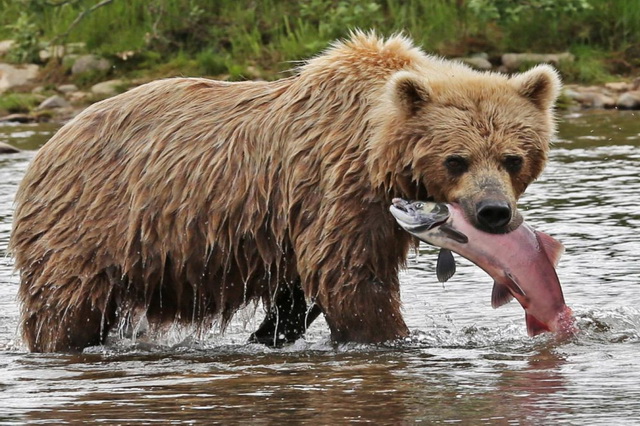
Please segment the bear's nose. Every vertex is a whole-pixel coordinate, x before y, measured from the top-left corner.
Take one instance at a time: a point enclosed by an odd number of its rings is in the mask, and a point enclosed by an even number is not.
[[[501,231],[510,222],[511,216],[511,209],[506,201],[492,200],[484,200],[477,203],[476,216],[479,223],[491,231]]]

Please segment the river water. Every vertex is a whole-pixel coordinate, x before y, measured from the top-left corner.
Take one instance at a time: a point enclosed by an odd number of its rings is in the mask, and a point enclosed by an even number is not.
[[[300,423],[329,424],[357,422],[380,424],[432,423],[475,424],[640,424],[640,113],[610,111],[562,116],[559,138],[554,145],[546,171],[522,198],[520,207],[528,223],[562,241],[567,249],[557,268],[567,302],[576,315],[580,332],[573,340],[560,343],[548,335],[527,337],[523,310],[515,301],[494,311],[490,306],[492,280],[475,266],[457,256],[458,272],[444,287],[435,280],[435,250],[424,245],[401,276],[405,318],[413,333],[411,340],[395,346],[331,345],[327,325],[317,320],[305,339],[277,351],[245,342],[262,318],[261,308],[241,311],[223,336],[216,329],[196,339],[186,330],[173,330],[151,339],[109,341],[106,346],[89,348],[79,355],[27,353],[16,336],[18,309],[15,298],[18,281],[6,252],[11,223],[12,202],[16,188],[35,150],[56,130],[52,125],[0,125],[0,140],[27,150],[21,154],[0,156],[0,424],[105,422],[109,423]]]

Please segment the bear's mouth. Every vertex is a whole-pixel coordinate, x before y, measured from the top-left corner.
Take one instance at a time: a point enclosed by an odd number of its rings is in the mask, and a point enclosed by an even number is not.
[[[448,200],[436,200],[434,196],[430,194],[427,188],[425,181],[422,179],[417,180],[412,178],[408,186],[404,188],[402,192],[406,193],[399,197],[409,200],[417,200],[433,202],[445,202]]]

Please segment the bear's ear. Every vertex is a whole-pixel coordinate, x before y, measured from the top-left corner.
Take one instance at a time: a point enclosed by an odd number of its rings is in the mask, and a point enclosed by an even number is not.
[[[546,110],[552,108],[561,90],[561,82],[557,71],[548,64],[539,65],[524,73],[515,76],[511,79],[514,86],[523,97],[529,100],[541,110]]]
[[[395,106],[407,116],[414,116],[430,99],[431,93],[425,81],[421,79],[415,74],[405,71],[400,71],[393,75],[389,83],[391,97]]]

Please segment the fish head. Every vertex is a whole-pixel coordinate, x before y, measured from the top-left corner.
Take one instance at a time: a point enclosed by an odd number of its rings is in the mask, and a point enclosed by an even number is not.
[[[449,210],[446,204],[426,201],[418,201],[412,202],[399,198],[394,198],[390,207],[390,211],[400,225],[407,231],[415,235],[420,233],[427,232],[443,224],[449,219],[450,215]]]
[[[468,242],[468,237],[462,232],[456,230],[452,223],[461,221],[455,217],[460,216],[459,207],[454,205],[425,201],[418,201],[410,202],[400,198],[394,198],[390,207],[390,211],[400,226],[405,230],[424,242],[440,247],[452,249]]]

